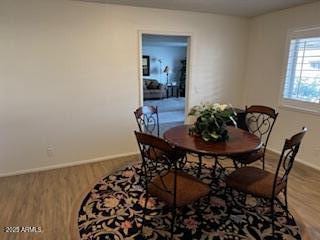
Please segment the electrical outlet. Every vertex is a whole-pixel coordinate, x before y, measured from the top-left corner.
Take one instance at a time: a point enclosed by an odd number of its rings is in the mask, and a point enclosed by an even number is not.
[[[54,156],[54,149],[52,145],[48,145],[47,148],[47,155],[49,158]]]

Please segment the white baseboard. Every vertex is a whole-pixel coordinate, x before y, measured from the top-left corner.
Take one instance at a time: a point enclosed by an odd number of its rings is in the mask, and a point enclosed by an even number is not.
[[[318,171],[320,171],[320,166],[315,165],[311,163],[306,162],[299,158],[295,158],[295,161],[299,162],[301,164],[309,167],[314,169]],[[279,155],[281,155],[281,151],[276,150],[271,148],[267,148],[268,151],[275,153]]]
[[[118,154],[101,157],[96,158],[92,159],[83,160],[53,165],[36,168],[20,170],[12,172],[4,173],[0,173],[0,177],[5,177],[18,175],[31,173],[44,171],[62,168],[75,166],[85,164],[99,162],[107,160],[115,159],[116,158],[133,156],[138,154],[138,152],[127,152],[129,153]]]
[[[0,178],[3,177],[13,176],[18,175],[31,173],[45,171],[62,168],[75,166],[85,164],[99,162],[107,160],[109,160],[122,157],[127,157],[136,155],[140,154],[137,152],[127,152],[129,153],[118,154],[101,157],[96,158],[92,159],[83,160],[65,163],[47,166],[37,168],[27,169],[12,172],[4,173],[0,173]],[[301,159],[297,158],[295,160],[300,163],[304,165],[312,168],[318,171],[320,171],[320,166],[317,166],[311,163],[306,162]],[[281,152],[277,150],[271,148],[267,148],[268,151],[275,153],[279,155],[281,154]]]

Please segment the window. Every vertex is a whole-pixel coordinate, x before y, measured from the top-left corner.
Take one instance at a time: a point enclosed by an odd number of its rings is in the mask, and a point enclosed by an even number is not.
[[[305,109],[316,111],[320,111],[320,29],[313,29],[311,30],[302,30],[294,32],[289,37],[289,44],[286,73],[282,94],[282,104],[297,107],[301,107]]]

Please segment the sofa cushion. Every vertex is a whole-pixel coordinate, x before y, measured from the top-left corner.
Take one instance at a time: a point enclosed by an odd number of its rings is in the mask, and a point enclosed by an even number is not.
[[[162,84],[157,81],[158,80],[150,79],[145,79],[144,81],[144,85],[145,85],[147,89],[160,89]]]

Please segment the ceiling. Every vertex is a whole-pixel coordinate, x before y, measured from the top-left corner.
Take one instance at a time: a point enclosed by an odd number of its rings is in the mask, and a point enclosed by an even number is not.
[[[248,17],[252,17],[270,12],[284,9],[308,3],[319,1],[320,0],[82,0],[82,1],[126,5],[142,7],[157,8],[163,9],[180,10],[211,13],[223,14],[230,15]]]

